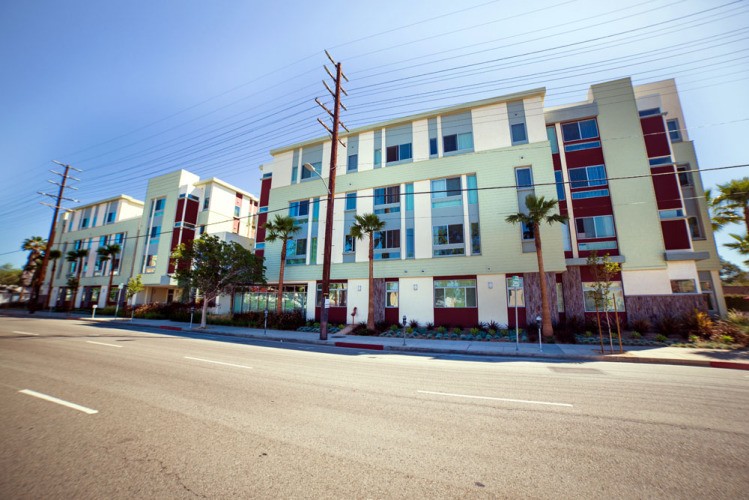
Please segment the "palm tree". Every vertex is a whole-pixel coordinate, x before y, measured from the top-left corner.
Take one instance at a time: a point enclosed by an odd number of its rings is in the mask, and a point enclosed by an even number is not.
[[[741,236],[737,234],[730,234],[729,236],[735,240],[735,241],[723,244],[726,247],[735,250],[739,253],[743,255],[749,256],[749,236]],[[743,262],[749,266],[749,259]]]
[[[523,223],[531,227],[533,231],[540,278],[540,286],[542,306],[542,332],[545,337],[549,337],[553,335],[553,328],[551,322],[551,314],[545,273],[543,261],[542,246],[540,231],[540,224],[544,221],[551,225],[555,222],[563,223],[567,221],[567,217],[553,212],[557,205],[558,201],[554,199],[546,200],[543,196],[537,197],[533,194],[529,194],[525,201],[527,213],[519,213],[511,215],[506,218],[506,222],[513,224]]]
[[[74,307],[77,297],[78,289],[80,285],[80,278],[82,273],[83,267],[83,263],[84,259],[88,257],[88,250],[81,248],[81,249],[69,251],[66,256],[66,260],[70,262],[76,262],[76,268],[75,287],[72,301],[71,308]]]
[[[282,313],[283,289],[283,284],[287,246],[288,240],[293,239],[293,235],[301,229],[297,224],[295,219],[289,216],[283,216],[276,214],[273,221],[268,222],[264,225],[266,232],[265,241],[268,242],[282,241],[280,268],[277,294],[276,313]]]
[[[722,215],[728,219],[723,223],[744,223],[748,234],[749,232],[749,177],[745,177],[741,179],[735,179],[725,184],[718,184],[718,195],[714,198],[712,206],[725,209]]]
[[[385,224],[377,215],[370,213],[355,216],[355,222],[350,229],[350,235],[358,240],[362,240],[366,234],[369,238],[369,252],[368,256],[369,264],[369,294],[368,307],[367,328],[373,331],[375,326],[374,315],[374,282],[373,271],[374,249],[374,233],[380,231],[384,228]]]
[[[114,267],[114,260],[121,250],[121,245],[114,243],[116,244],[110,244],[103,247],[100,247],[96,250],[101,262],[113,261],[109,271],[109,280],[107,290],[107,303],[109,302],[109,298],[111,295]]]
[[[21,249],[29,252],[26,263],[23,269],[21,284],[22,286],[19,300],[23,300],[24,288],[33,284],[33,279],[35,272],[39,265],[40,260],[46,248],[46,240],[40,236],[34,236],[24,240],[22,244]]]

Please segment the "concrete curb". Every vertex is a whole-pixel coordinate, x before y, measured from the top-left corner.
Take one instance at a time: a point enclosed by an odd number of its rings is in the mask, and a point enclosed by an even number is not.
[[[322,345],[346,348],[361,349],[394,352],[409,352],[425,354],[445,354],[471,356],[548,359],[570,361],[589,361],[635,363],[701,367],[743,370],[749,370],[749,363],[733,361],[692,360],[688,359],[641,357],[616,354],[604,355],[588,355],[550,354],[535,352],[498,352],[478,350],[471,351],[447,348],[439,349],[411,346],[375,344],[356,342],[310,339],[268,337],[264,335],[242,334],[228,331],[208,329],[204,330],[192,329],[169,325],[155,325],[126,320],[120,321],[96,318],[71,316],[60,319],[72,319],[107,325],[116,328],[129,329],[134,327],[160,330],[201,333],[239,338],[313,345]],[[17,316],[12,314],[5,313],[9,316]]]

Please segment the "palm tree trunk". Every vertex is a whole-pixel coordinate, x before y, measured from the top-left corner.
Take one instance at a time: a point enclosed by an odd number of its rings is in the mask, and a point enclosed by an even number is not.
[[[203,296],[203,300],[201,318],[201,322],[200,327],[201,329],[205,329],[207,324],[207,311],[208,305],[209,299],[208,301],[208,297],[204,292]]]
[[[282,311],[283,289],[284,275],[285,269],[285,265],[287,246],[287,241],[285,238],[283,241],[281,253],[280,268],[279,275],[277,296],[276,313],[280,315]]]
[[[47,296],[45,303],[45,306],[49,306],[51,299],[53,289],[54,275],[55,277],[56,268],[56,264],[57,260],[55,258],[52,262],[52,270],[50,276],[50,281],[49,288]]]
[[[113,279],[114,263],[112,259],[111,263],[112,265],[110,269],[108,286],[107,291],[107,296],[105,301],[105,305],[108,305],[110,301],[111,294]],[[117,302],[117,298],[115,295],[115,302]]]
[[[539,273],[540,275],[540,287],[542,307],[542,333],[544,337],[549,337],[553,336],[553,327],[551,321],[551,316],[545,272],[543,260],[542,247],[540,232],[540,225],[536,222],[533,227],[535,236],[534,240],[537,256]]]
[[[374,330],[375,326],[374,315],[374,288],[373,265],[374,248],[373,233],[369,233],[369,272],[368,281],[369,291],[367,328],[370,330]]]
[[[73,297],[71,307],[71,311],[75,306],[77,300],[78,292],[80,285],[80,278],[82,273],[83,267],[83,259],[80,259],[78,263],[78,267],[76,275],[76,279],[77,281],[76,286]]]

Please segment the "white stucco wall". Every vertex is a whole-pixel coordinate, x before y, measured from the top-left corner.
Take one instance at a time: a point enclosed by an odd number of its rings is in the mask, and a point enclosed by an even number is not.
[[[369,295],[368,279],[350,279],[348,282],[347,322],[351,324],[351,315],[355,306],[357,310],[357,313],[353,320],[357,323],[368,321],[368,299]]]
[[[501,147],[510,146],[510,140],[509,133],[502,134],[501,126],[509,127],[507,119],[507,110],[504,102],[492,105],[476,108],[471,111],[473,132],[474,146],[474,151],[480,151],[500,148]]]
[[[523,99],[527,131],[528,133],[528,140],[530,143],[546,141],[548,138],[546,132],[546,125],[543,110],[543,98],[540,96],[534,96]]]
[[[654,295],[671,294],[671,289],[667,270],[654,270],[632,271],[622,270],[622,275],[624,291],[625,295]]]
[[[413,143],[413,161],[421,161],[429,159],[429,147],[428,124],[428,120],[424,119],[425,120],[419,120],[412,122]]]
[[[373,162],[374,154],[374,131],[359,133],[358,171],[361,172],[371,170],[374,168]]]
[[[399,316],[406,315],[409,322],[415,318],[422,325],[428,322],[434,322],[433,293],[432,278],[399,278]],[[418,287],[414,291],[414,285]]]
[[[667,263],[667,272],[669,280],[686,279],[690,279],[695,281],[697,291],[700,291],[698,272],[694,261],[672,261]],[[669,293],[670,291],[670,283],[668,283],[669,287]]]
[[[507,305],[507,300],[504,274],[494,274],[492,275],[481,275],[477,276],[477,297],[479,312],[479,322],[485,322],[494,321],[504,324],[508,323]],[[491,282],[492,288],[488,288]]]

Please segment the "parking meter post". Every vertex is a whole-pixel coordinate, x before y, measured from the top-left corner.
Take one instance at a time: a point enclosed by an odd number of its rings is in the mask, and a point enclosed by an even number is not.
[[[192,329],[194,312],[194,306],[190,307],[190,320],[189,327],[190,331]]]
[[[406,343],[406,328],[407,316],[405,315],[404,314],[402,318],[403,328],[403,344],[405,347]]]
[[[124,283],[120,283],[118,286],[118,290],[116,304],[114,319],[117,320],[118,315],[119,303],[120,305],[122,291],[124,287]]]
[[[539,347],[539,351],[543,353],[542,344],[542,333],[541,329],[542,325],[542,317],[537,315],[536,320],[538,329]]]
[[[92,310],[92,319],[96,318],[95,317],[96,310],[98,307],[98,305],[93,305]]]
[[[269,310],[266,308],[264,311],[264,335],[267,335],[267,325]]]

